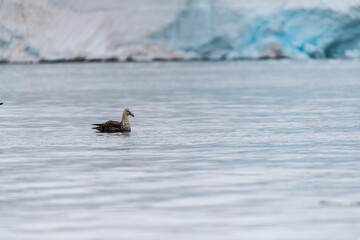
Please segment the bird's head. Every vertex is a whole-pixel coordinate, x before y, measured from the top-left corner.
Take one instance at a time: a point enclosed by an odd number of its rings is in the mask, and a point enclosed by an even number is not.
[[[133,118],[134,116],[135,115],[131,112],[129,108],[125,108],[123,111],[123,116],[129,117],[127,116],[131,115]]]

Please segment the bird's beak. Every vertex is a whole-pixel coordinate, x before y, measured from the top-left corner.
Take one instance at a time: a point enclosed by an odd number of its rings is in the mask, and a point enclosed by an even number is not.
[[[134,114],[131,112],[128,113],[133,117],[134,117]]]

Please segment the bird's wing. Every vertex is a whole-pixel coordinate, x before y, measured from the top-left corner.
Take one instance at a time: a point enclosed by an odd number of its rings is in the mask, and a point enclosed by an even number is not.
[[[94,127],[93,129],[96,129],[100,131],[106,132],[110,131],[114,131],[114,129],[121,129],[123,124],[121,122],[115,121],[110,120],[110,121],[104,123],[98,124],[92,124],[98,127]]]
[[[109,127],[116,128],[122,128],[122,124],[123,126],[122,122],[114,121],[111,120],[105,123],[104,124]]]

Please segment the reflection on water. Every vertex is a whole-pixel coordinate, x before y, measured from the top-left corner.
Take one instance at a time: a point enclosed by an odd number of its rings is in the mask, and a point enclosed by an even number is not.
[[[103,133],[97,132],[97,135],[100,136],[106,136],[110,137],[115,136],[128,137],[132,134],[129,132],[118,132],[110,133],[104,132],[106,133],[102,132]]]
[[[356,239],[360,237],[360,208],[357,204],[360,199],[360,148],[360,100],[359,63],[347,61],[292,62],[282,61],[261,62],[171,63],[19,65],[0,65],[0,99],[6,103],[0,109],[0,239],[101,239],[105,236],[109,239]],[[91,128],[91,123],[120,119],[123,107],[130,107],[137,116],[131,120],[132,133],[99,133]]]

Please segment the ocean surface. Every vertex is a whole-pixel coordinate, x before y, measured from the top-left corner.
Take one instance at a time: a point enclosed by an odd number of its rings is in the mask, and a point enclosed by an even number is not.
[[[109,239],[197,240],[282,239],[360,240],[360,61],[276,61],[137,63],[76,63],[60,64],[0,65],[0,109],[0,239],[13,240],[86,240]],[[131,134],[112,133],[97,133],[90,124],[113,120],[120,120],[122,109],[128,106],[136,116],[130,119],[132,130]]]

